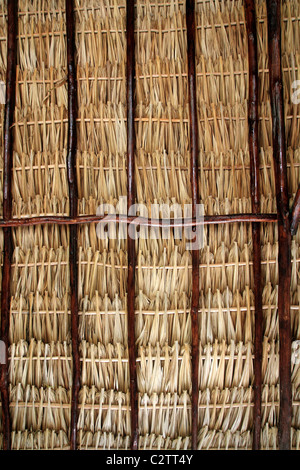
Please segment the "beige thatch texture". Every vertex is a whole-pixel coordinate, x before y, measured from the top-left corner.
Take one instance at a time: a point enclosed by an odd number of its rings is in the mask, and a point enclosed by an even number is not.
[[[69,448],[70,404],[72,377],[68,251],[68,228],[52,226],[13,229],[14,247],[11,284],[10,355],[9,372],[13,449]],[[199,449],[246,449],[252,446],[254,307],[251,226],[247,223],[205,228],[205,245],[200,254],[200,282]],[[191,293],[191,253],[185,250],[185,240],[175,240],[172,232],[170,240],[141,240],[137,241],[136,314],[137,369],[139,397],[140,449],[186,449],[191,447],[191,327],[189,309]],[[20,0],[16,110],[14,127],[13,212],[16,217],[48,214],[68,214],[68,189],[66,171],[67,116],[66,47],[64,0]],[[196,7],[196,50],[199,139],[199,191],[206,214],[251,212],[249,158],[247,128],[248,65],[244,2],[240,0],[198,0]],[[138,202],[148,203],[191,203],[185,2],[178,0],[138,0],[136,11],[136,182]],[[125,241],[100,241],[94,224],[78,228],[80,332],[82,375],[78,429],[78,448],[130,448],[130,413],[126,307],[127,254]],[[77,167],[80,214],[95,214],[100,202],[116,204],[120,196],[126,195],[126,104],[125,71],[126,59],[125,0],[75,0],[78,91],[79,106]],[[276,225],[262,224],[263,312],[264,316],[262,442],[263,449],[277,448],[279,402],[277,282],[278,278]],[[300,178],[300,106],[291,102],[292,83],[300,77],[300,5],[298,0],[285,0],[283,4],[282,20],[283,62],[289,189],[292,201]],[[257,0],[260,94],[261,211],[276,212],[271,140],[271,117],[268,84],[266,4]],[[291,318],[293,340],[300,340],[300,230],[292,241]],[[300,449],[300,365],[292,364],[293,394],[292,447]],[[6,61],[6,1],[0,0],[0,79],[5,81]],[[2,143],[4,106],[0,105],[0,130]]]

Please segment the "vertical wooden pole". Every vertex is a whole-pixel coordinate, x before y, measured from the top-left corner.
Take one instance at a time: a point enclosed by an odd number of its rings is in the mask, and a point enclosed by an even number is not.
[[[134,89],[135,67],[135,49],[134,26],[134,0],[127,0],[126,20],[127,42],[126,90],[127,94],[127,193],[127,202],[128,210],[135,202],[135,159],[134,155],[135,151],[134,107]],[[138,399],[137,384],[136,361],[135,334],[135,275],[136,263],[135,240],[129,236],[128,225],[127,228],[128,273],[127,282],[127,304],[128,326],[128,347],[129,361],[130,383],[131,421],[131,446],[132,450],[138,450]]]
[[[248,113],[249,148],[250,160],[251,192],[252,211],[255,215],[260,213],[259,161],[258,124],[258,76],[257,43],[255,0],[245,0],[245,11],[248,41],[249,84]],[[253,421],[254,425],[253,436],[253,450],[260,450],[261,420],[262,369],[262,349],[263,335],[262,326],[263,322],[262,305],[261,270],[261,252],[260,229],[260,223],[252,222],[253,256],[254,291],[255,299],[255,328],[254,351],[254,408],[253,412],[254,416]]]
[[[3,220],[10,220],[12,217],[12,195],[11,188],[13,157],[13,134],[12,127],[14,119],[16,84],[17,44],[18,20],[18,0],[7,0],[7,60],[6,83],[6,96],[4,122],[4,144],[3,167]],[[9,407],[8,361],[9,334],[10,314],[10,303],[11,299],[10,290],[11,258],[13,249],[12,234],[12,229],[6,226],[3,230],[4,239],[3,254],[2,290],[1,291],[1,340],[5,345],[5,361],[1,366],[0,385],[2,404],[3,438],[3,449],[8,451],[11,447],[11,427]]]
[[[281,61],[281,0],[267,0],[268,40],[269,66],[270,93],[272,113],[272,124],[273,154],[275,174],[276,196],[278,220],[278,239],[279,247],[278,260],[279,274],[278,297],[279,331],[279,370],[280,392],[279,437],[279,449],[284,450],[290,449],[291,431],[292,398],[291,383],[291,334],[290,301],[291,261],[291,239],[287,174],[285,129]]]
[[[190,145],[191,161],[190,159],[191,173],[192,201],[192,217],[196,217],[197,213],[197,205],[199,202],[198,179],[198,136],[197,113],[196,90],[195,53],[195,0],[186,0],[186,7],[187,39],[188,67],[189,106],[190,120]],[[192,449],[197,450],[198,424],[199,392],[199,331],[198,322],[199,300],[199,249],[192,249],[192,288],[191,311],[192,333]]]
[[[69,190],[70,218],[76,218],[78,209],[78,199],[76,173],[77,130],[76,128],[77,108],[77,86],[75,56],[75,25],[73,0],[66,0],[66,18],[67,40],[68,91],[68,133],[67,166],[67,173]],[[70,278],[71,306],[71,333],[73,368],[73,375],[71,405],[70,449],[75,450],[77,446],[78,399],[80,387],[80,365],[79,342],[78,328],[79,324],[78,315],[78,276],[77,253],[77,225],[71,225],[69,229],[69,256]]]

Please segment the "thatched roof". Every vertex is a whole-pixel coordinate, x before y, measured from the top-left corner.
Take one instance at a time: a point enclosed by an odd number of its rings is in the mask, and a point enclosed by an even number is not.
[[[69,241],[69,225],[47,224],[12,228],[13,244],[10,289],[9,369],[8,373],[12,449],[70,448],[72,365]],[[198,449],[233,448],[252,448],[253,430],[254,333],[255,323],[252,229],[250,222],[204,226],[204,247],[200,249]],[[136,241],[135,319],[136,365],[138,398],[139,449],[186,449],[191,447],[192,337],[190,309],[192,289],[192,255],[183,239],[176,239],[172,228],[169,239],[157,238]],[[17,218],[69,214],[69,192],[66,165],[68,129],[68,95],[65,0],[19,0],[16,99],[13,133],[12,216]],[[196,5],[196,58],[199,164],[199,197],[207,215],[251,212],[250,171],[248,136],[248,47],[243,0],[197,0]],[[130,448],[131,433],[127,311],[127,240],[99,239],[96,222],[77,226],[79,341],[81,372],[76,443],[80,449]],[[185,2],[178,0],[138,0],[136,8],[136,91],[135,128],[136,132],[135,179],[137,201],[149,207],[155,203],[191,204],[190,165],[190,135]],[[75,0],[76,51],[78,102],[76,171],[78,186],[78,215],[95,214],[100,204],[108,203],[115,207],[127,190],[126,43],[126,0]],[[262,223],[261,228],[261,251],[263,322],[261,448],[278,448],[279,386],[278,267],[278,224]],[[292,101],[292,84],[300,78],[300,3],[296,0],[285,0],[282,7],[282,56],[289,197],[292,204],[300,179],[300,106]],[[277,213],[272,151],[272,122],[269,87],[266,1],[256,1],[259,87],[260,212]],[[300,341],[300,230],[291,242],[291,340]],[[300,448],[300,365],[292,362],[292,448]],[[6,81],[7,2],[0,0],[0,80]],[[4,105],[0,105],[0,165],[3,169],[3,133]],[[2,212],[2,181],[0,177],[0,207]],[[3,251],[2,228],[0,242]]]

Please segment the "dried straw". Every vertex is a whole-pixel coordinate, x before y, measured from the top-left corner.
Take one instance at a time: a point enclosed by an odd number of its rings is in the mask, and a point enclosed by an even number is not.
[[[68,227],[46,226],[13,229],[14,250],[12,264],[9,374],[13,449],[69,449],[72,373],[68,237]],[[251,225],[243,224],[205,227],[205,247],[200,251],[199,372],[199,449],[244,449],[252,447],[253,399],[254,308]],[[140,440],[140,449],[187,449],[191,447],[191,254],[171,229],[171,237],[137,241],[136,304],[136,334]],[[66,173],[67,107],[66,29],[63,0],[20,1],[16,110],[14,127],[13,216],[69,214],[68,186]],[[251,212],[250,177],[247,126],[248,64],[244,5],[241,0],[201,1],[196,2],[196,53],[199,142],[199,194],[206,214]],[[138,0],[136,10],[136,174],[137,201],[147,203],[191,203],[185,2],[177,0]],[[126,306],[127,253],[125,240],[98,240],[95,223],[78,228],[79,325],[82,384],[79,398],[78,447],[91,449],[130,448],[130,412]],[[116,205],[120,196],[126,195],[126,102],[125,69],[126,59],[125,0],[75,0],[78,92],[78,132],[77,175],[79,187],[79,214],[95,214],[100,203]],[[263,378],[261,443],[264,449],[277,448],[279,405],[277,286],[278,280],[278,249],[276,224],[261,224],[262,281],[264,332],[262,367]],[[300,179],[300,108],[291,101],[291,83],[300,78],[299,1],[286,0],[282,12],[283,64],[289,192],[292,201]],[[268,77],[266,8],[264,0],[258,0],[259,115],[261,211],[276,212],[272,157],[271,124]],[[298,231],[292,242],[291,319],[293,341],[300,340],[300,240]],[[292,364],[293,408],[291,442],[293,448],[300,449],[300,365]],[[6,2],[0,2],[0,81],[6,78]],[[3,105],[0,105],[0,136],[3,140]],[[2,186],[2,149],[0,164]]]

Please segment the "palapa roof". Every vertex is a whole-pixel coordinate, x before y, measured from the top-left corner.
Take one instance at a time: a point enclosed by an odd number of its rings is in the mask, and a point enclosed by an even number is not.
[[[73,225],[53,223],[11,227],[12,253],[10,272],[9,357],[7,368],[12,449],[70,449],[74,430],[78,449],[131,449],[135,411],[137,415],[138,447],[142,449],[191,449],[193,433],[193,397],[198,400],[197,449],[252,449],[254,424],[255,307],[252,224],[248,222],[203,225],[204,243],[199,252],[199,304],[198,317],[199,344],[198,389],[193,390],[192,331],[191,305],[193,286],[192,250],[186,250],[186,239],[175,238],[173,227],[165,240],[159,228],[159,237],[135,241],[135,337],[131,337],[127,322],[128,264],[127,240],[98,238],[96,222]],[[69,120],[67,28],[65,0],[19,0],[15,108],[13,118],[13,153],[11,179],[12,217],[70,216],[70,190],[67,167]],[[186,2],[181,0],[136,0],[135,5],[135,81],[134,122],[135,126],[134,181],[137,201],[150,209],[151,204],[191,204],[193,199],[191,180],[191,137]],[[199,200],[206,216],[252,213],[248,120],[249,71],[246,2],[239,0],[196,0],[195,5],[195,46]],[[77,119],[76,175],[78,190],[77,216],[95,215],[100,204],[116,205],[127,192],[128,177],[127,164],[127,97],[126,0],[74,0]],[[262,356],[260,444],[262,449],[280,448],[279,428],[280,390],[279,384],[278,223],[260,223],[262,314]],[[292,205],[300,179],[300,107],[295,94],[300,76],[300,4],[298,0],[282,1],[281,24],[281,49],[289,204]],[[262,214],[277,214],[273,151],[266,1],[257,0],[258,132],[260,197],[259,208]],[[290,322],[292,347],[300,345],[300,230],[291,238]],[[290,437],[291,448],[300,449],[300,368],[298,360],[291,360],[292,403]],[[0,80],[6,83],[7,59],[7,1],[0,0]],[[72,418],[72,374],[74,370],[74,343],[79,348],[80,376],[77,414]],[[5,104],[0,104],[0,210],[3,217],[4,137]],[[70,233],[76,236],[77,289],[72,291],[70,281]],[[135,340],[136,403],[132,402],[128,342]],[[72,295],[78,299],[78,337],[72,337]],[[0,415],[0,446],[5,448],[4,410]],[[0,231],[1,258],[3,263],[4,227]]]

